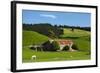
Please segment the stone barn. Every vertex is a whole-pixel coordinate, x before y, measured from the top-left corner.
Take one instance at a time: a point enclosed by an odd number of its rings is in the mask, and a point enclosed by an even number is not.
[[[71,40],[59,39],[61,40],[57,40],[58,43],[60,47],[61,48],[57,51],[62,51],[66,45],[67,46],[69,47],[69,51],[74,51],[76,50],[72,49],[72,45],[75,43]]]
[[[62,39],[52,40],[53,39],[49,40],[43,44],[42,45],[44,46],[44,50],[52,51],[53,45],[52,47],[52,42],[55,41],[59,44],[60,48],[60,49],[56,51],[62,51],[66,45],[67,47],[68,45],[69,51],[77,51],[73,49],[72,50],[72,45],[75,43],[71,40]]]

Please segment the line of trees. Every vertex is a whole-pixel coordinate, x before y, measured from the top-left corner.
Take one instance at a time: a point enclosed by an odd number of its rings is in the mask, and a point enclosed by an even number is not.
[[[58,25],[54,25],[55,27],[66,28],[71,28],[72,30],[77,29],[86,30],[87,31],[91,31],[91,27],[84,27],[78,26],[74,26],[62,25],[56,26]]]
[[[39,33],[47,36],[51,38],[57,38],[61,35],[63,34],[63,28],[68,28],[73,29],[70,31],[74,31],[74,29],[79,29],[89,31],[92,29],[89,27],[85,27],[75,26],[61,25],[55,25],[57,24],[53,25],[52,25],[48,23],[44,23],[32,24],[25,24],[24,22],[23,26],[23,30],[35,31]]]
[[[23,24],[23,28],[24,30],[35,31],[41,34],[48,36],[52,38],[56,38],[60,36],[62,33],[63,35],[63,29],[58,28],[60,27],[55,27],[52,25],[48,23],[41,23],[37,24]]]

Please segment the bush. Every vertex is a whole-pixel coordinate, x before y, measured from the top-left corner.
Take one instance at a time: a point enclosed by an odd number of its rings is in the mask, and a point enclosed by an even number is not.
[[[44,52],[45,51],[52,51],[52,43],[51,45],[50,41],[48,41],[42,44]]]
[[[52,43],[53,49],[53,51],[56,51],[60,49],[60,47],[57,41],[53,41]]]
[[[37,47],[37,51],[42,51],[43,48],[41,47]]]
[[[28,47],[32,50],[36,50],[36,48],[32,47]]]
[[[63,51],[68,51],[69,50],[69,46],[66,45],[63,49]]]
[[[73,44],[72,47],[72,49],[77,50],[79,50],[78,46],[75,44]]]

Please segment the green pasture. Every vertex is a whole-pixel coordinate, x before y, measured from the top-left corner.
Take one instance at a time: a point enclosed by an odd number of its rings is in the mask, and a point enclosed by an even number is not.
[[[84,52],[80,51],[74,52],[68,52],[64,51],[60,52],[45,52],[41,51],[35,52],[37,51],[32,51],[31,49],[27,48],[26,47],[24,51],[23,49],[23,62],[27,63],[28,62],[44,62],[48,61],[46,62],[53,61],[61,61],[74,60],[83,60],[90,59],[90,55],[89,52]],[[36,59],[32,59],[32,57],[31,59],[32,55],[36,55]]]
[[[37,32],[29,31],[23,31],[23,40],[22,44],[23,43],[22,58],[23,58],[22,61],[26,63],[29,62],[38,62],[53,61],[60,61],[75,60],[85,60],[90,59],[90,54],[91,56],[90,49],[91,51],[90,43],[91,39],[90,41],[91,37],[89,36],[91,35],[89,31],[87,31],[76,29],[73,31],[70,30],[72,29],[64,29],[64,34],[59,37],[58,39],[69,39],[73,40],[74,43],[78,46],[79,50],[75,52],[64,51],[58,52],[54,51],[56,52],[51,52],[37,51],[39,52],[30,49],[27,47],[24,46],[28,46],[34,44],[41,44],[48,40],[50,38],[46,36],[38,33]],[[31,59],[32,55],[36,55],[37,56],[36,60],[33,60]]]
[[[27,46],[35,44],[39,44],[43,43],[48,40],[48,37],[46,36],[33,31],[25,31],[24,29],[23,34],[23,46]]]
[[[73,40],[76,45],[77,43],[77,45],[79,49],[79,50],[84,51],[90,51],[90,47],[91,49],[90,44],[91,39],[90,35],[91,35],[89,31],[82,30],[76,29],[75,28],[73,33],[71,30],[72,29],[64,29],[64,34],[62,35],[61,36],[62,39],[69,39]]]

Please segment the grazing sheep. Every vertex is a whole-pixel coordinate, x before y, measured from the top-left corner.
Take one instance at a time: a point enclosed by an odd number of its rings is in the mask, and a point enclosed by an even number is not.
[[[32,55],[31,59],[34,60],[36,60],[36,55]]]

